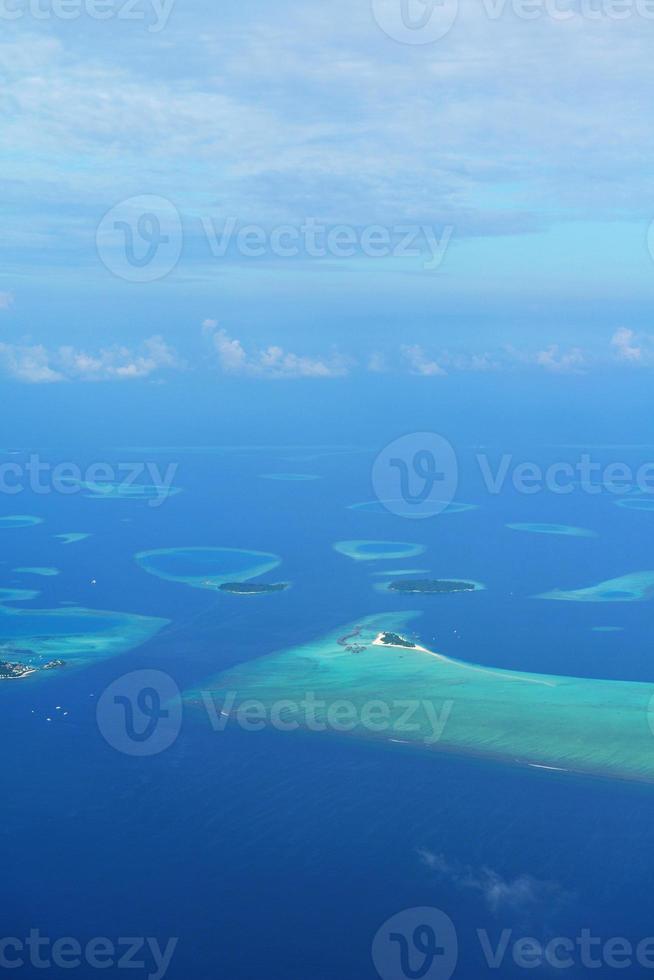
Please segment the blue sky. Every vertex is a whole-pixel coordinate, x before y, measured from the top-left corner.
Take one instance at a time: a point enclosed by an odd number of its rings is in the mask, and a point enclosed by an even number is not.
[[[24,382],[166,379],[172,372],[240,375],[260,379],[329,378],[362,371],[420,373],[435,379],[456,372],[535,370],[580,373],[609,366],[640,370],[654,364],[649,312],[654,292],[654,268],[647,233],[654,215],[651,51],[654,20],[626,0],[627,17],[583,7],[543,0],[538,17],[525,20],[516,4],[445,0],[445,13],[456,13],[450,31],[430,44],[405,44],[384,32],[401,0],[216,4],[194,0],[109,1],[105,21],[89,16],[87,0],[67,0],[80,15],[66,21],[55,15],[57,0],[4,0],[0,59],[5,203],[0,272],[0,370]],[[150,281],[125,281],[122,231],[105,235],[106,227],[135,223],[144,196],[175,253]],[[324,230],[317,250],[306,239],[307,222]],[[363,243],[377,233],[376,252]]]

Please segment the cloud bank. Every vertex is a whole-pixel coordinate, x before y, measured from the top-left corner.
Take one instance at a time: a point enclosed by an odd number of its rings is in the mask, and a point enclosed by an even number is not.
[[[349,365],[346,359],[336,354],[326,357],[317,357],[302,355],[287,351],[279,345],[271,345],[263,349],[254,348],[248,352],[240,340],[233,338],[223,329],[219,329],[215,321],[205,319],[203,326],[204,334],[209,334],[221,371],[229,375],[239,375],[257,378],[280,379],[307,378],[339,378],[349,374]]]
[[[80,381],[88,382],[144,380],[163,370],[174,370],[182,367],[182,362],[175,351],[158,335],[145,340],[137,349],[121,346],[103,348],[93,354],[67,345],[52,350],[43,345],[0,343],[0,365],[5,375],[17,381],[35,384]]]
[[[231,334],[213,318],[202,321],[201,333],[210,356],[188,364],[162,336],[152,336],[136,347],[117,345],[90,351],[66,345],[53,348],[41,343],[20,343],[0,342],[0,375],[27,383],[88,382],[143,380],[185,369],[212,372],[218,376],[271,380],[313,379],[318,380],[340,379],[355,373],[406,375],[433,379],[435,384],[442,378],[459,374],[538,372],[559,375],[578,375],[597,370],[654,368],[654,334],[639,333],[624,327],[617,329],[602,348],[586,349],[577,346],[564,348],[556,344],[533,350],[507,345],[496,350],[454,352],[448,349],[429,349],[420,344],[403,344],[389,351],[375,351],[357,358],[340,352],[298,353],[278,343],[260,346]]]

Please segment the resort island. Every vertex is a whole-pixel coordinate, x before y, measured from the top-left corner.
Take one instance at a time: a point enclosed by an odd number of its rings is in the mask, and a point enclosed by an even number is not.
[[[287,590],[289,587],[289,583],[275,583],[271,584],[265,583],[227,582],[219,585],[219,591],[226,592],[237,595],[264,595]]]
[[[18,662],[0,661],[0,680],[9,679],[17,679],[25,677],[35,673],[41,670],[50,670],[65,666],[65,662],[61,660],[54,660],[39,667]]]
[[[382,632],[374,639],[374,645],[379,645],[393,647],[398,647],[408,649],[417,649],[417,645],[395,632]]]
[[[480,587],[477,583],[466,581],[419,579],[405,579],[391,582],[388,586],[389,590],[403,594],[422,594],[435,595],[478,591]]]

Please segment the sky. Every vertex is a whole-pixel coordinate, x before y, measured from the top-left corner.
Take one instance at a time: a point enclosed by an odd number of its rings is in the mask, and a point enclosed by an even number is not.
[[[400,374],[438,380],[453,374],[529,372],[577,375],[597,371],[648,371],[654,366],[654,329],[649,313],[654,296],[653,87],[654,2],[641,0],[332,0],[328,3],[181,0],[0,0],[0,90],[4,212],[0,254],[0,376],[21,384],[169,382],[171,377],[326,382],[350,376]]]

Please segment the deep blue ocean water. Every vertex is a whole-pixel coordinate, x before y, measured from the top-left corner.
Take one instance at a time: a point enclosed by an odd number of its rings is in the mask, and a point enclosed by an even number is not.
[[[166,671],[183,690],[237,663],[300,644],[375,611],[422,609],[414,629],[437,650],[463,660],[511,669],[652,682],[651,603],[572,603],[535,600],[533,595],[559,587],[570,590],[653,566],[651,513],[618,508],[610,495],[485,493],[475,462],[475,445],[541,463],[575,458],[588,445],[600,461],[643,462],[654,450],[628,448],[648,437],[607,413],[590,426],[587,402],[581,402],[573,425],[564,396],[555,411],[533,397],[521,425],[510,398],[494,394],[492,420],[451,415],[457,393],[439,414],[413,405],[400,413],[381,390],[371,395],[378,415],[347,424],[343,404],[324,410],[319,427],[291,418],[285,395],[271,394],[276,425],[200,425],[183,432],[135,421],[133,430],[100,422],[102,440],[69,426],[28,443],[29,430],[4,432],[5,445],[40,452],[44,459],[115,463],[143,459],[179,465],[175,483],[185,491],[154,508],[141,501],[25,493],[0,499],[0,514],[30,513],[45,518],[40,526],[1,532],[1,587],[39,589],[33,608],[55,608],[65,603],[167,618],[172,623],[148,644],[78,671],[2,684],[0,697],[4,733],[1,936],[98,937],[179,937],[168,975],[171,979],[374,980],[371,943],[382,923],[404,909],[435,905],[453,920],[460,940],[457,978],[493,975],[483,961],[476,930],[487,929],[494,942],[505,927],[517,937],[576,937],[586,928],[604,941],[624,935],[636,943],[654,933],[651,896],[654,795],[653,787],[532,770],[387,746],[332,735],[214,732],[201,713],[186,712],[180,737],[165,753],[144,759],[125,756],[106,743],[96,725],[96,700],[115,678],[143,667]],[[349,504],[374,498],[369,472],[376,453],[399,434],[432,429],[452,436],[462,468],[458,498],[478,508],[422,521],[347,509]],[[256,600],[217,594],[150,576],[135,564],[134,553],[148,549],[208,545],[278,553],[284,561],[267,579],[293,582],[289,591]],[[380,562],[355,562],[332,550],[334,541],[352,539],[413,541],[428,547],[425,556],[386,562],[388,568],[425,567],[437,576],[485,582],[487,592],[438,598],[390,596],[373,589]],[[508,522],[552,522],[598,531],[598,538],[533,535],[506,530]],[[46,565],[62,570],[56,579],[16,575],[14,567]],[[320,480],[290,482],[259,479],[272,472],[316,473]],[[71,531],[90,532],[90,539],[67,547],[52,536]],[[525,975],[506,958],[500,977]],[[94,975],[97,971],[50,970],[51,976]],[[567,976],[597,975],[577,962]],[[354,446],[354,452],[332,453],[315,446]],[[353,413],[361,393],[341,393]],[[16,976],[43,976],[45,971],[27,966]],[[619,626],[621,632],[593,633],[597,626]],[[237,452],[207,449],[229,443]]]

